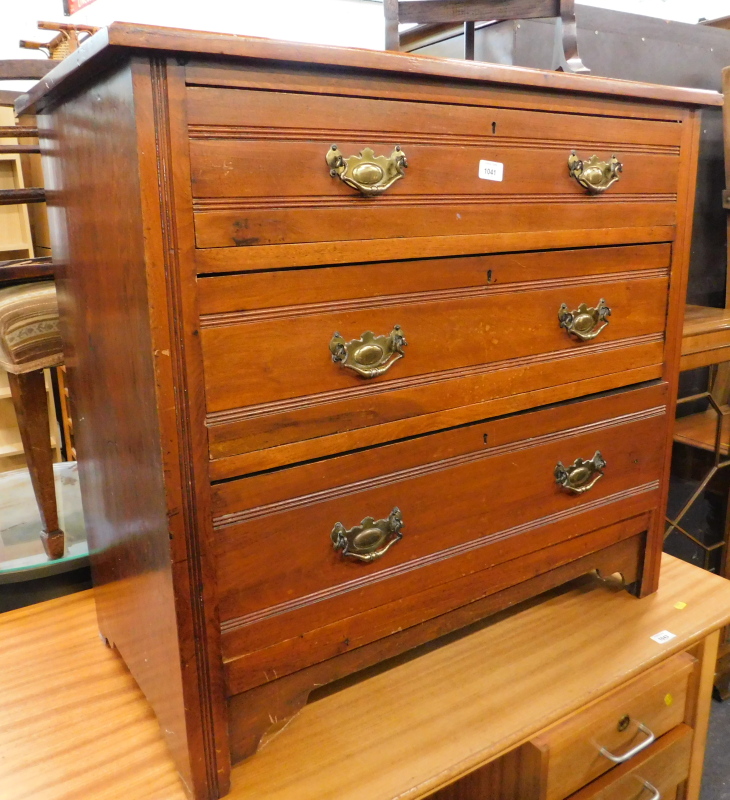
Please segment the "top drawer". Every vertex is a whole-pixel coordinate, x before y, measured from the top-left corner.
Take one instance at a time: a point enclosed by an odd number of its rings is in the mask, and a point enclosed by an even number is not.
[[[199,249],[416,237],[674,225],[682,124],[667,121],[627,119],[537,111],[239,89],[190,87],[188,99],[196,238]],[[404,175],[378,196],[366,196],[332,175],[326,157],[334,142],[345,159],[371,148],[375,156],[390,156],[398,144],[408,160]],[[623,166],[619,179],[604,193],[591,195],[569,174],[568,159],[573,149],[584,162],[594,155],[607,163],[614,153]],[[350,161],[347,170],[367,187],[383,164],[358,168]]]

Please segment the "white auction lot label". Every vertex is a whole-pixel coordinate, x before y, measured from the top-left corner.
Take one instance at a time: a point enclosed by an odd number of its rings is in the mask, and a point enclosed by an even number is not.
[[[660,644],[663,644],[677,637],[676,635],[667,630],[664,630],[650,637],[651,639]]]
[[[484,160],[480,160],[479,165],[479,177],[482,179],[502,182],[503,178],[504,167],[503,163]]]

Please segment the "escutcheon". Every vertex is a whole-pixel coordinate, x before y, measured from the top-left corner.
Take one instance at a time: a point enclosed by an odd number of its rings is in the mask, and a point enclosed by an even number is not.
[[[600,451],[596,451],[592,459],[586,460],[579,458],[567,468],[560,461],[554,469],[555,482],[573,494],[581,494],[590,490],[603,475],[603,470],[607,465]]]
[[[402,539],[401,530],[404,526],[400,509],[395,507],[387,518],[376,521],[371,517],[365,518],[360,524],[348,530],[338,521],[334,526],[331,533],[331,540],[336,551],[342,551],[343,556],[368,563],[372,562],[380,558],[396,543]]]
[[[332,177],[336,177],[352,188],[356,189],[366,196],[376,196],[383,193],[397,181],[405,176],[404,170],[407,166],[407,159],[399,144],[389,156],[376,156],[372,148],[366,147],[356,156],[344,157],[337,147],[333,143],[325,158]]]
[[[614,154],[608,162],[602,161],[594,154],[586,162],[579,158],[576,151],[572,151],[568,159],[569,174],[590,194],[599,194],[604,192],[618,180],[623,169],[623,165]]]
[[[566,303],[561,304],[558,313],[560,327],[565,328],[569,334],[583,341],[594,340],[608,324],[608,318],[611,314],[611,309],[606,304],[605,299],[600,299],[596,307],[588,307],[585,303],[581,303],[577,309],[570,311]]]
[[[388,371],[394,363],[404,356],[403,347],[408,345],[400,325],[396,325],[390,334],[377,336],[369,330],[362,334],[361,338],[346,342],[339,332],[335,332],[330,342],[329,347],[334,362],[354,371],[363,378],[369,379],[377,377]]]

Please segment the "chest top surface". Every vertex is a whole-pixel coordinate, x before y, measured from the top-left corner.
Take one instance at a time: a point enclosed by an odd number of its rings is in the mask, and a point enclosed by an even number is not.
[[[610,97],[621,97],[692,106],[721,106],[723,95],[714,91],[681,87],[674,87],[592,76],[583,76],[519,67],[417,55],[281,41],[270,39],[115,22],[95,34],[16,102],[16,113],[37,112],[55,101],[89,76],[126,53],[145,51],[196,55],[217,58],[270,61],[285,64],[295,62],[328,68],[335,67],[348,70],[463,80],[470,82]]]

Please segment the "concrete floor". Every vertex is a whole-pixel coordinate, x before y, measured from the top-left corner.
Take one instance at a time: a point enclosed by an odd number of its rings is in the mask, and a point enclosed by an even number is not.
[[[713,701],[709,734],[708,738],[701,794],[701,800],[730,800],[730,700],[723,702]]]

